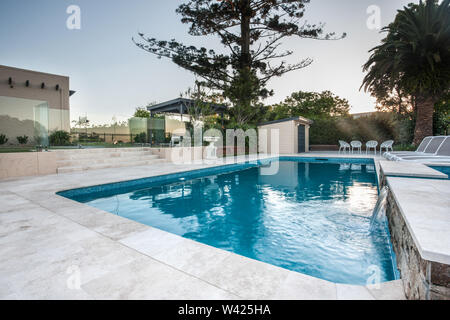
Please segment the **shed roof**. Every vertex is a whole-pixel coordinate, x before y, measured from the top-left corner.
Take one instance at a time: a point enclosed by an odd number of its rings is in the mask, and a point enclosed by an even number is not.
[[[295,117],[293,117],[282,119],[271,121],[259,124],[258,126],[262,126],[279,123],[291,121],[299,121],[300,123],[307,124],[312,124],[313,122],[312,120],[299,116]]]

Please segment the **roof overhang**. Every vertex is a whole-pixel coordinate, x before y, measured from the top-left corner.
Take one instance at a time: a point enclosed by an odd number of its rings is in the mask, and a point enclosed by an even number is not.
[[[313,124],[313,120],[308,119],[300,116],[296,117],[293,117],[282,119],[271,121],[259,124],[258,126],[263,126],[268,125],[285,122],[292,121],[294,121],[300,124],[306,125],[310,125]]]
[[[147,110],[153,113],[169,113],[188,114],[188,106],[195,102],[191,99],[181,98],[170,100],[165,102],[154,105],[147,107]],[[223,112],[228,108],[224,105],[216,104],[209,104],[214,110],[216,112]]]

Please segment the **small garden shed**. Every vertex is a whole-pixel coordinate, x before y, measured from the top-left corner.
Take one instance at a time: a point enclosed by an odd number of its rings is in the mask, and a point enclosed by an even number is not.
[[[276,153],[278,150],[280,154],[288,154],[309,152],[309,129],[313,121],[302,117],[292,117],[290,118],[282,119],[263,123],[258,126],[259,148],[259,152],[264,153]],[[272,130],[278,130],[279,136],[279,141],[272,141]],[[279,148],[277,151],[276,143],[278,143]]]

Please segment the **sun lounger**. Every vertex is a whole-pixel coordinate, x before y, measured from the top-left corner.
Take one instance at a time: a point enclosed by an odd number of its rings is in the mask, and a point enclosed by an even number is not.
[[[424,138],[416,150],[417,151],[405,151],[391,152],[387,152],[383,154],[384,157],[392,161],[395,156],[417,155],[423,154],[428,145],[434,137],[430,136],[425,138]]]
[[[435,153],[432,155],[410,156],[396,157],[397,162],[398,161],[419,161],[423,160],[432,162],[450,160],[450,136],[441,136],[439,140],[438,141],[442,140],[442,141],[439,146]]]
[[[410,158],[413,157],[431,157],[437,155],[437,153],[441,146],[443,144],[447,137],[445,136],[436,136],[431,139],[431,140],[426,147],[423,152],[416,152],[412,154],[408,154],[396,155],[393,156],[389,159],[392,160],[397,161]]]
[[[416,153],[412,155],[397,155],[393,157],[393,160],[398,160],[416,158],[426,157],[443,156],[450,156],[450,154],[448,155],[441,152],[444,152],[445,148],[440,151],[441,147],[445,146],[445,144],[450,142],[450,141],[449,137],[445,136],[435,136],[431,141],[425,149],[423,153]]]

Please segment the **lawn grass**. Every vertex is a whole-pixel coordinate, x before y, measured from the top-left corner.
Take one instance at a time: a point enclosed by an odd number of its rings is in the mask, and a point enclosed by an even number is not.
[[[0,149],[0,153],[8,153],[25,152],[30,152],[37,151],[30,147],[1,147]]]

